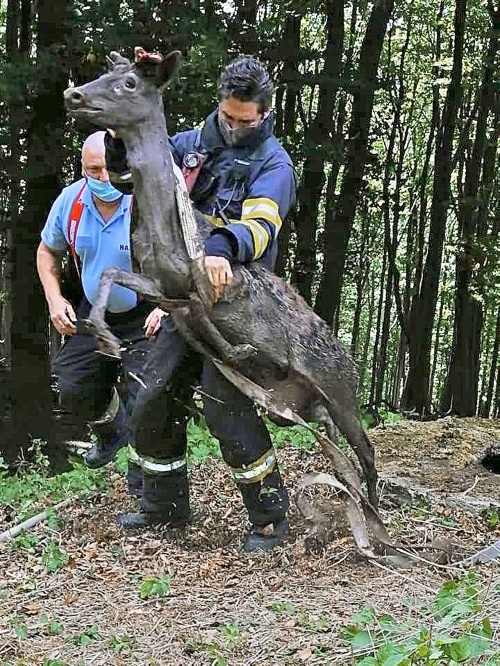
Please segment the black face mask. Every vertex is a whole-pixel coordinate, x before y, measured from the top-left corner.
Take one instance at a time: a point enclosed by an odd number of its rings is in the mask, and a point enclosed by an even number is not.
[[[268,122],[272,122],[271,117],[272,113],[262,120],[258,125],[250,127],[232,128],[228,122],[218,113],[218,124],[220,132],[227,146],[231,147],[242,146],[257,146],[268,133]]]

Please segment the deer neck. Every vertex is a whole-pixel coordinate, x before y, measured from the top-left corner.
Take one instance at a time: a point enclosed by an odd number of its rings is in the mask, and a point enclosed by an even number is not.
[[[189,291],[191,280],[188,256],[181,229],[175,195],[175,183],[166,125],[163,118],[140,126],[132,132],[121,130],[120,135],[123,139],[126,148],[128,165],[132,173],[134,185],[134,195],[137,200],[140,220],[138,230],[142,236],[146,230],[149,240],[150,248],[139,248],[134,236],[134,252],[137,247],[138,254],[145,253],[147,262],[143,266],[144,272],[161,274],[161,280],[168,284],[168,292],[175,290],[178,297]],[[139,263],[143,263],[141,256],[137,256]]]

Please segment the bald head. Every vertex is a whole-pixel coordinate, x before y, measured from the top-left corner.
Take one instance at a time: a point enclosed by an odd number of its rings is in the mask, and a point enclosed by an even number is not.
[[[81,154],[82,169],[84,173],[94,178],[102,180],[109,180],[105,166],[105,145],[104,143],[105,131],[96,131],[88,136],[83,144]]]
[[[104,155],[105,150],[104,139],[105,135],[105,131],[96,131],[88,136],[84,142],[82,148],[82,158],[84,157],[84,153],[89,150],[100,152]]]

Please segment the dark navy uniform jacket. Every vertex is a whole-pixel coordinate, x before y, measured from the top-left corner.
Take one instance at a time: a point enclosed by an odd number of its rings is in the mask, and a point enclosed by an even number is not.
[[[182,168],[184,155],[191,152],[202,153],[206,158],[190,195],[195,205],[215,227],[205,244],[206,255],[219,256],[241,263],[257,261],[272,270],[276,261],[278,232],[296,197],[296,174],[289,155],[273,135],[274,118],[272,113],[262,122],[244,145],[232,147],[226,145],[219,130],[216,110],[206,119],[202,130],[191,130],[179,133],[170,138],[172,154],[178,166]],[[106,135],[106,165],[111,172],[120,174],[127,171],[123,142]],[[131,192],[130,186],[112,182],[119,190]]]
[[[219,131],[216,110],[206,120],[202,130],[192,130],[178,133],[170,139],[174,160],[180,167],[185,153],[198,152],[207,156],[191,194],[195,206],[216,226],[205,244],[206,254],[226,257],[242,263],[258,260],[270,269],[274,267],[277,250],[277,236],[283,221],[295,201],[296,193],[296,176],[290,157],[272,133],[274,119],[272,113],[261,124],[246,146],[227,147]]]

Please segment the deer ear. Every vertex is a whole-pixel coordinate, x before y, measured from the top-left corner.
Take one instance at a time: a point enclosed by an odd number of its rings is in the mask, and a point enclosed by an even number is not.
[[[156,84],[159,92],[163,92],[163,91],[177,74],[182,64],[182,54],[178,51],[173,51],[168,54],[158,66],[156,74]]]
[[[109,55],[110,56],[106,56],[108,63],[113,67],[119,65],[125,65],[130,66],[130,61],[126,58],[122,56],[116,51],[111,51]]]

